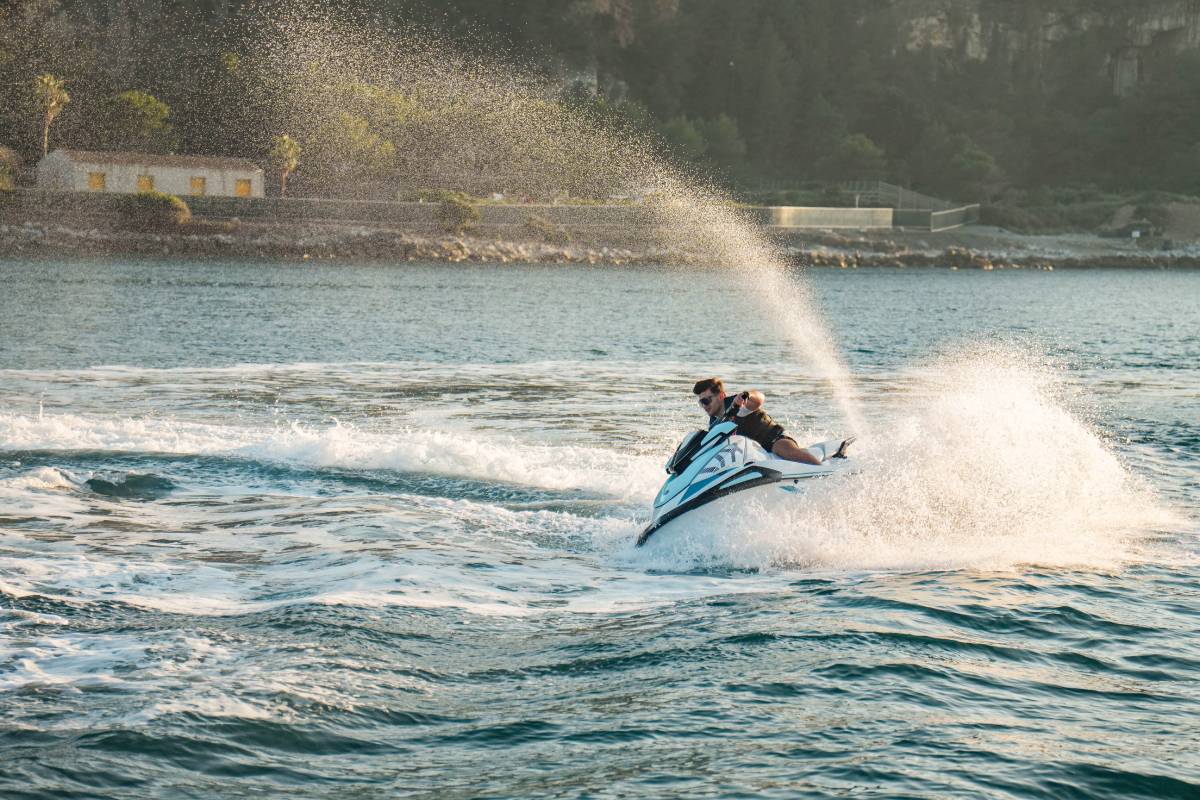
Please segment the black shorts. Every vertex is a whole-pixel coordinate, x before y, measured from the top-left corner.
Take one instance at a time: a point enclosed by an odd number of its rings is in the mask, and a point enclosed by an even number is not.
[[[768,441],[764,446],[768,452],[772,452],[775,444],[779,441],[785,439],[789,440],[799,448],[798,442],[792,437],[786,434],[781,430],[776,434],[769,438]]]

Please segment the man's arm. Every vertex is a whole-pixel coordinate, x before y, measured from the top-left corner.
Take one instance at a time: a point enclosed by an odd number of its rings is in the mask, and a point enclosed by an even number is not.
[[[745,413],[752,413],[760,408],[765,401],[765,397],[761,391],[754,390],[740,394],[736,397],[734,403],[739,409],[743,409]]]

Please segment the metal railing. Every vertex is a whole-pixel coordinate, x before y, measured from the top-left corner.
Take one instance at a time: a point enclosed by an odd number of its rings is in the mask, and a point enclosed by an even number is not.
[[[896,209],[904,209],[928,211],[945,211],[960,207],[960,204],[935,198],[900,186],[882,181],[848,181],[838,185],[842,190]]]

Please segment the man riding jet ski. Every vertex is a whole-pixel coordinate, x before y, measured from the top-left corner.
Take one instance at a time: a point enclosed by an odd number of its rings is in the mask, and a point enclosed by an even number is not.
[[[847,448],[855,439],[829,440],[804,449],[760,408],[765,399],[761,392],[751,391],[727,398],[720,378],[709,378],[696,383],[693,392],[709,416],[709,430],[690,433],[680,444],[666,466],[669,477],[654,501],[652,522],[636,540],[639,547],[665,525],[692,510],[733,493],[750,490],[794,492],[802,479],[826,476],[845,468]]]

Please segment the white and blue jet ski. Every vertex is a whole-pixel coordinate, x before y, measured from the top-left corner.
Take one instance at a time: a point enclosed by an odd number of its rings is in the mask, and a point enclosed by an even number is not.
[[[846,470],[853,462],[844,456],[844,448],[851,440],[831,440],[808,446],[810,452],[822,459],[820,464],[808,464],[786,460],[769,453],[757,442],[736,434],[736,423],[724,420],[706,431],[698,429],[684,438],[666,465],[668,478],[654,501],[651,523],[641,532],[636,543],[639,548],[671,522],[717,499],[741,492],[801,492],[802,481],[823,477]]]

